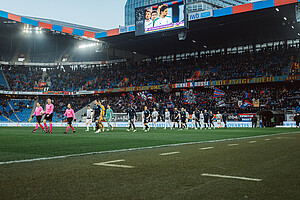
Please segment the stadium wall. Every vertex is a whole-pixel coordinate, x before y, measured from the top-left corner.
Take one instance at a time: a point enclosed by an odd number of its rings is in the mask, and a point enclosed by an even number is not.
[[[230,128],[250,128],[252,127],[252,123],[250,122],[227,122],[227,127]],[[0,123],[0,127],[34,127],[35,125],[35,123]],[[113,126],[113,127],[122,128],[126,128],[130,125],[126,122],[112,122]],[[287,122],[284,122],[283,125],[285,127],[296,127],[296,126],[295,122],[291,121]],[[59,122],[61,123],[53,123],[53,127],[67,127],[67,123],[63,123]],[[161,127],[160,128],[164,127],[164,122],[157,122],[157,127]],[[144,126],[143,125],[142,122],[136,122],[135,125],[140,128]],[[78,123],[77,122],[76,127],[85,127],[85,123]],[[192,128],[193,126],[192,122],[189,122],[188,124],[189,128]],[[103,122],[104,126],[107,127],[108,127],[107,123],[105,122]],[[152,127],[152,123],[149,123],[150,127]],[[217,123],[214,123],[216,127],[217,127]],[[224,127],[224,123],[222,123],[222,127]]]

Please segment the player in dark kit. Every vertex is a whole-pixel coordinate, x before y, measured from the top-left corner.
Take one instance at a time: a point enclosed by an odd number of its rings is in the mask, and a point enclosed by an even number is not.
[[[222,116],[222,117],[224,124],[224,128],[227,128],[227,126],[228,114],[225,112],[227,111],[225,111]]]
[[[93,113],[93,118],[96,123],[96,131],[97,129],[96,133],[102,132],[101,131],[101,129],[99,127],[99,118],[101,113],[101,109],[100,105],[99,105],[97,100],[95,100],[95,104],[93,108],[94,112]]]
[[[195,118],[196,116],[195,123],[195,127],[197,130],[197,126],[198,124],[200,129],[201,128],[200,119],[200,111],[198,108],[195,112]]]
[[[183,128],[187,129],[186,118],[186,112],[184,108],[182,108],[180,113],[181,117],[181,131]]]
[[[128,104],[127,115],[128,115],[128,119],[129,127],[127,131],[128,133],[130,130],[132,126],[134,130],[132,131],[135,132],[136,132],[135,124],[134,123],[137,118],[135,109],[133,108],[131,104]]]
[[[150,121],[151,114],[149,110],[148,111],[147,106],[145,106],[144,109],[143,113],[144,119],[145,132],[149,131],[150,129],[150,127],[148,125],[149,119]]]
[[[212,111],[210,111],[209,116],[209,127],[211,128],[213,126],[215,130],[215,126],[213,122],[214,114],[213,115]]]
[[[204,125],[205,129],[208,128],[209,114],[206,109],[205,111],[204,109]]]
[[[173,127],[173,129],[175,129],[175,125],[177,122],[178,127],[178,131],[180,128],[179,119],[180,113],[177,109],[177,108],[174,109],[173,118],[174,122]]]

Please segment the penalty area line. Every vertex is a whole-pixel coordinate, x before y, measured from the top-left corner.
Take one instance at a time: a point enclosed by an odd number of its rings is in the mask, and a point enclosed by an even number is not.
[[[165,156],[170,155],[179,154],[181,152],[167,152],[169,153],[164,153],[158,154],[161,156]]]
[[[171,144],[155,146],[146,147],[132,148],[116,150],[103,151],[97,152],[91,152],[76,154],[64,155],[60,156],[46,157],[30,159],[18,160],[10,161],[0,162],[0,165],[14,164],[19,163],[26,163],[30,162],[41,161],[59,159],[69,158],[76,157],[94,155],[101,154],[114,153],[131,151],[144,150],[159,148],[180,146],[198,144],[211,143],[228,141],[232,141],[246,139],[259,138],[272,136],[283,135],[291,134],[300,133],[299,131],[295,132],[291,132],[281,133],[262,135],[254,136],[248,136],[237,138],[232,138],[216,140],[207,141],[193,142],[183,143]]]
[[[221,178],[234,179],[243,180],[250,181],[254,181],[258,182],[262,181],[262,179],[250,178],[246,177],[230,176],[226,175],[212,174],[208,174],[205,173],[201,174],[202,176],[213,177]]]

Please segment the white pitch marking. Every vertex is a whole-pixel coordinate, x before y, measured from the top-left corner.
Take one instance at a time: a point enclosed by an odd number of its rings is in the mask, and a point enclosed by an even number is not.
[[[179,154],[181,152],[167,152],[169,153],[164,153],[158,154],[161,156],[171,155],[175,154]]]
[[[229,147],[234,146],[238,146],[240,144],[228,144],[228,146],[231,146]]]
[[[249,143],[251,144],[252,143],[256,143],[258,141],[250,141]]]
[[[283,137],[277,137],[277,139],[281,139]]]
[[[215,147],[207,147],[203,148],[199,148],[202,150],[214,149],[213,148]]]
[[[267,141],[271,140],[267,138],[268,139],[264,139]]]
[[[255,181],[259,182],[263,180],[262,179],[250,178],[245,177],[231,176],[223,175],[213,174],[209,174],[203,173],[205,174],[201,174],[202,176],[215,177],[222,178],[235,179],[244,180],[251,181]]]
[[[94,152],[89,152],[76,154],[72,154],[59,156],[47,157],[35,158],[31,159],[17,160],[0,162],[0,165],[14,164],[19,163],[25,163],[39,161],[51,160],[68,158],[84,156],[93,155],[103,154],[112,153],[117,153],[122,152],[133,151],[151,149],[167,147],[173,147],[186,145],[190,145],[207,143],[211,143],[229,141],[258,138],[266,137],[279,135],[296,134],[300,133],[299,131],[295,131],[297,132],[288,132],[284,133],[270,134],[254,136],[250,136],[237,138],[233,138],[216,140],[207,141],[193,142],[182,143],[172,144],[163,145],[146,147],[131,148],[127,149],[113,150]]]
[[[93,165],[101,166],[112,167],[127,168],[134,168],[134,166],[122,165],[110,164],[112,163],[123,162],[126,160],[122,159],[121,160],[107,161],[108,162],[94,163]]]

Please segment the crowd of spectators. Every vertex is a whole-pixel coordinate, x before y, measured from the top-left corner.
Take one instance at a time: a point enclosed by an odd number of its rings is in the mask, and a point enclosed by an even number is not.
[[[97,67],[98,66],[80,67],[61,66],[54,68],[48,68],[44,79],[50,91],[67,91],[90,90],[95,90],[113,88],[152,85],[176,83],[183,83],[188,81],[194,74],[197,70],[199,72],[198,81],[220,80],[244,78],[287,75],[291,72],[289,64],[297,57],[295,51],[288,50],[278,46],[271,48],[265,48],[258,51],[231,54],[215,53],[204,54],[197,58],[191,57],[184,59],[173,61],[153,61],[133,63],[118,63],[107,66]],[[29,67],[7,67],[4,71],[12,90],[21,91],[19,90],[28,91],[40,90],[40,87],[35,87],[42,79],[42,72],[39,68]],[[293,75],[299,71],[293,71]]]

